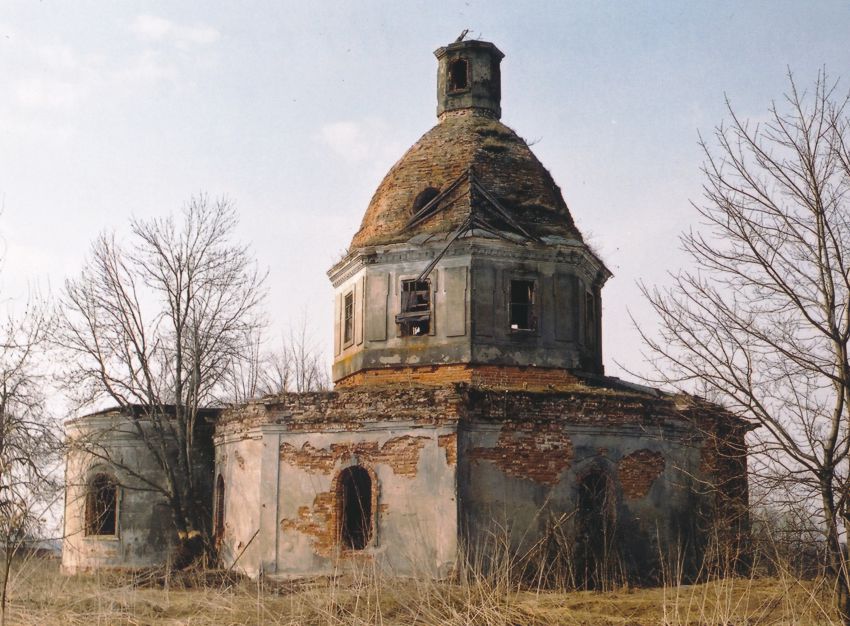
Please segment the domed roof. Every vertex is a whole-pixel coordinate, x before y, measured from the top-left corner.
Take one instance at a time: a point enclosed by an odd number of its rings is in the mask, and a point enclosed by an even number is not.
[[[460,227],[479,203],[487,197],[527,233],[536,238],[555,236],[576,240],[582,240],[559,188],[524,140],[493,116],[475,108],[442,113],[440,122],[419,139],[389,171],[372,198],[359,229],[351,243],[352,248],[403,242],[418,234],[452,232]],[[443,193],[433,205],[440,204],[439,210],[422,211],[428,216],[417,220],[412,219],[439,194]],[[462,179],[467,172],[472,174],[479,190],[476,194],[472,184],[462,185]]]

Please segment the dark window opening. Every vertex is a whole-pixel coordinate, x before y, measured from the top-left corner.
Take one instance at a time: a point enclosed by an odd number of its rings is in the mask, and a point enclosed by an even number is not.
[[[338,507],[340,522],[340,538],[344,547],[354,550],[362,550],[368,545],[372,534],[372,481],[368,473],[363,467],[354,466],[344,469],[340,474],[337,492],[338,496]]]
[[[86,535],[93,535],[112,536],[117,534],[117,508],[118,490],[116,482],[106,474],[96,474],[89,483],[86,496],[86,509],[85,513],[86,529]]]
[[[433,187],[427,187],[416,196],[413,205],[413,213],[417,214],[430,202],[439,195],[439,190]]]
[[[353,341],[354,319],[354,307],[353,292],[344,295],[344,323],[343,340],[344,344],[348,344]]]
[[[469,80],[468,73],[468,62],[464,59],[457,59],[450,64],[449,69],[449,91],[458,91],[467,89]]]
[[[609,479],[602,469],[594,469],[582,479],[578,486],[576,549],[577,581],[580,586],[587,589],[601,589],[613,581],[619,561],[616,525],[616,503]]]
[[[530,280],[512,280],[510,290],[510,301],[509,308],[510,322],[510,330],[536,330],[536,321],[534,313],[535,295],[535,282]]]
[[[595,346],[597,321],[595,301],[594,293],[586,292],[585,303],[585,343],[589,346]]]
[[[400,326],[401,336],[418,336],[427,335],[430,331],[430,319],[431,315],[430,298],[430,281],[402,280],[400,313],[396,317],[396,321]]]
[[[219,473],[216,483],[214,505],[214,521],[213,525],[214,537],[217,545],[221,543],[224,533],[225,522],[224,513],[225,484],[222,476]]]

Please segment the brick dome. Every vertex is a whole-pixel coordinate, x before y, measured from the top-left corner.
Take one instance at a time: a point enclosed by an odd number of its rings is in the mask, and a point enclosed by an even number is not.
[[[421,233],[435,234],[452,232],[460,226],[482,198],[460,179],[470,171],[482,189],[490,194],[513,220],[535,238],[554,236],[581,241],[581,235],[575,225],[559,188],[524,140],[489,112],[477,107],[444,112],[438,124],[421,137],[389,171],[372,198],[359,229],[352,239],[351,248],[404,242]],[[439,193],[454,185],[451,197],[446,196],[442,209],[415,224],[409,224],[420,208]]]

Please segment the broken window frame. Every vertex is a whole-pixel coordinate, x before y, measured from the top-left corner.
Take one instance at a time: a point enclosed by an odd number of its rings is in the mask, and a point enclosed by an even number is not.
[[[119,514],[120,492],[118,483],[112,475],[103,471],[99,471],[91,476],[86,485],[84,520],[84,533],[86,537],[112,539],[117,538],[119,534]]]
[[[471,65],[468,59],[460,57],[449,62],[447,70],[447,92],[451,94],[456,93],[461,93],[469,90],[471,83]],[[464,70],[464,84],[458,87],[455,79],[461,75],[454,69],[463,64]]]
[[[347,347],[353,344],[355,331],[354,327],[355,319],[355,313],[354,308],[355,304],[354,291],[352,290],[344,295],[342,301],[342,341],[343,347]]]
[[[508,283],[508,326],[511,333],[534,333],[538,330],[537,307],[537,297],[538,291],[537,284],[537,280],[533,278],[518,277],[516,278],[511,278]],[[521,283],[531,288],[527,300],[519,301],[514,288]],[[525,313],[519,315],[525,318],[525,324],[520,326],[520,321],[516,315],[521,311]]]
[[[400,280],[400,307],[395,319],[399,327],[399,333],[401,337],[419,337],[432,335],[432,302],[433,302],[430,279],[419,280],[414,278]]]

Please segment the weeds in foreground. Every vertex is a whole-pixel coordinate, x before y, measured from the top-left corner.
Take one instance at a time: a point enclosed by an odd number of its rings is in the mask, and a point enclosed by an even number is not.
[[[294,581],[256,580],[212,573],[180,575],[169,579],[106,573],[74,577],[61,576],[55,560],[33,559],[17,564],[9,619],[14,624],[135,624],[404,625],[426,624],[467,625],[515,625],[582,624],[683,626],[697,624],[759,625],[780,624],[839,624],[831,603],[833,590],[825,579],[801,580],[783,571],[770,578],[728,576],[695,585],[667,583],[659,588],[639,589],[625,587],[612,591],[553,591],[521,586],[504,573],[485,576],[470,570],[452,580],[406,579],[384,575],[368,562],[339,575]]]

